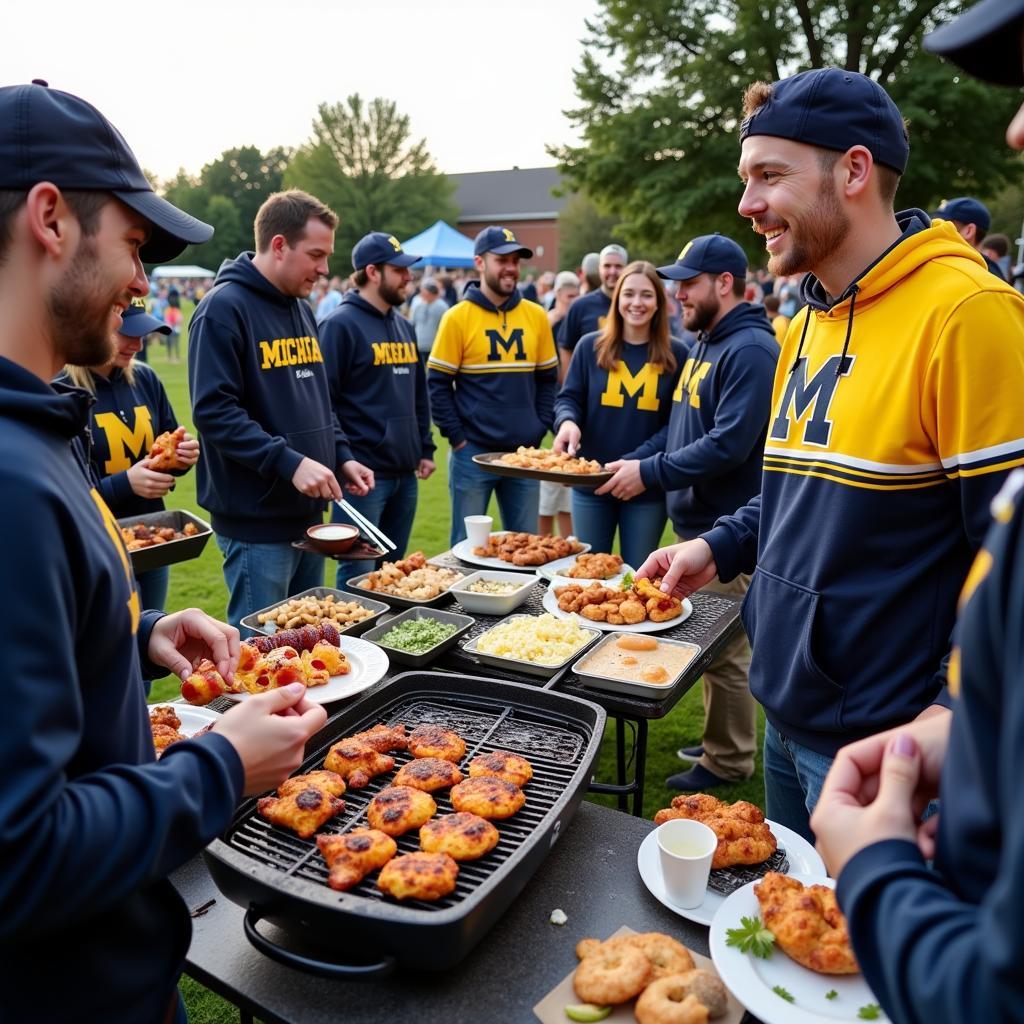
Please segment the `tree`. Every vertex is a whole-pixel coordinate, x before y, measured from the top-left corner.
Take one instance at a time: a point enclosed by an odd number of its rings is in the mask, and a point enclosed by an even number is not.
[[[559,231],[559,265],[566,269],[573,269],[579,266],[584,256],[590,252],[597,252],[611,242],[622,242],[621,238],[615,231],[617,217],[603,213],[589,197],[582,193],[573,193],[568,198],[558,217]]]
[[[568,180],[618,217],[619,228],[632,245],[655,258],[672,257],[686,238],[716,230],[734,236],[758,262],[765,260],[763,249],[738,218],[738,134],[743,88],[755,80],[774,81],[807,68],[831,65],[870,74],[888,90],[910,123],[911,161],[899,191],[898,205],[931,208],[943,196],[968,193],[985,196],[1021,173],[1003,141],[1003,130],[1019,100],[1011,93],[963,76],[952,66],[920,50],[923,33],[965,5],[954,0],[601,0],[601,12],[587,24],[586,51],[574,75],[580,106],[566,113],[582,133],[582,145],[551,148]]]
[[[357,93],[342,103],[320,105],[311,140],[296,153],[285,174],[286,185],[307,190],[331,207],[340,217],[335,243],[336,252],[346,255],[335,262],[348,268],[347,253],[358,239],[373,230],[383,230],[402,238],[418,233],[438,219],[453,219],[458,213],[451,200],[455,185],[437,171],[424,141],[410,142],[410,118],[399,114],[395,102],[376,97],[366,105]]]

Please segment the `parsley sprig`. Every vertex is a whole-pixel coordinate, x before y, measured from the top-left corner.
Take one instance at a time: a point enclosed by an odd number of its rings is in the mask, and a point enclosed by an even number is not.
[[[795,997],[783,987],[779,985],[775,985],[772,989],[773,992],[781,998],[791,1003],[795,1003]]]
[[[878,1003],[870,1003],[859,1008],[858,1013],[858,1019],[871,1020],[875,1020],[881,1018],[881,1009]]]
[[[759,958],[765,959],[771,956],[775,941],[775,936],[763,923],[759,917],[741,917],[741,927],[726,930],[726,944],[738,948],[741,952],[750,953]]]

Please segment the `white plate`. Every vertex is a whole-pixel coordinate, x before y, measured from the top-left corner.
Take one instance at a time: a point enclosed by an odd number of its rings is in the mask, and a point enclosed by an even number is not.
[[[452,553],[462,561],[487,568],[532,573],[537,573],[541,566],[518,566],[496,557],[484,557],[473,554],[473,548],[468,539],[464,539],[452,547]],[[581,544],[581,551],[561,559],[557,559],[544,563],[544,567],[555,570],[567,567],[575,562],[576,555],[590,551],[592,546],[588,544]],[[502,535],[510,531],[493,531],[491,537]]]
[[[700,924],[710,925],[720,907],[725,903],[727,898],[708,888],[705,901],[695,908],[681,908],[671,902],[664,887],[655,829],[642,842],[637,854],[637,865],[641,878],[651,894],[664,905],[681,916]],[[785,849],[791,869],[786,874],[826,876],[825,865],[813,847],[800,835],[777,823],[767,821],[780,846]]]
[[[365,640],[340,634],[340,648],[350,662],[351,670],[349,674],[332,676],[326,685],[307,688],[306,697],[316,703],[325,704],[350,697],[365,690],[380,680],[387,672],[390,664],[388,656],[381,648]],[[247,692],[229,693],[224,696],[236,701],[243,701],[254,695]]]
[[[150,712],[158,706],[167,706],[172,708],[182,724],[178,731],[188,738],[218,720],[222,716],[212,709],[204,706],[195,706],[175,701],[166,701],[152,704],[147,707]]]
[[[827,975],[814,972],[798,964],[779,949],[775,949],[769,958],[761,959],[726,944],[727,929],[739,927],[742,916],[760,916],[760,908],[751,883],[732,894],[722,903],[710,927],[709,942],[712,959],[722,981],[743,1006],[765,1024],[829,1024],[836,1021],[856,1022],[860,1007],[877,1002],[862,975]],[[834,881],[824,876],[791,871],[786,873],[806,884],[814,883],[834,887]],[[792,1004],[773,992],[773,986],[782,986],[795,998]],[[825,998],[830,989],[837,991],[837,998],[830,1000]]]
[[[598,582],[608,586],[619,586],[627,573],[634,573],[632,567],[627,564],[623,564],[619,572],[614,576],[606,580],[601,580],[594,578],[575,578],[561,575],[560,570],[571,568],[575,563],[576,555],[564,559],[558,560],[539,570],[538,574],[551,581],[553,585],[561,586],[570,583],[579,583],[585,586],[593,582]]]
[[[692,603],[687,598],[682,600],[682,611],[680,615],[666,622],[653,622],[649,620],[636,624],[613,624],[606,622],[590,620],[581,615],[576,615],[582,624],[603,631],[642,633],[653,633],[662,632],[679,625],[693,613]],[[542,605],[544,609],[559,618],[565,619],[575,614],[561,610],[558,606],[558,600],[554,592],[554,587],[565,585],[553,581],[543,596]],[[569,580],[565,582],[587,585],[587,581]]]

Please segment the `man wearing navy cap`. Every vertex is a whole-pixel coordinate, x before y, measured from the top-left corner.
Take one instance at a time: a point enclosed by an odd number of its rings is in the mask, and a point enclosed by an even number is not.
[[[398,311],[411,276],[409,269],[419,258],[404,252],[396,236],[374,231],[359,241],[352,250],[355,290],[346,293],[340,306],[320,324],[320,339],[334,409],[356,459],[374,472],[375,487],[369,494],[350,498],[355,507],[397,545],[390,558],[403,558],[415,515],[418,493],[417,479],[427,479],[435,470],[425,372],[418,353],[414,328]],[[374,567],[371,561],[339,561],[336,578],[337,585]],[[352,522],[337,506],[332,506],[333,521]]]
[[[981,249],[982,241],[989,230],[991,219],[987,207],[979,200],[969,197],[959,197],[942,202],[934,216],[951,222],[964,240],[980,253],[990,271],[1002,280],[1005,278],[998,264],[987,256]]]
[[[775,378],[761,495],[694,541],[656,553],[641,570],[646,574],[665,573],[665,587],[689,593],[717,575],[726,581],[756,568],[742,613],[752,648],[750,690],[766,709],[765,780],[768,817],[811,838],[808,819],[835,753],[842,745],[919,716],[948,715],[945,671],[959,590],[987,528],[989,504],[1011,468],[1024,462],[1024,298],[993,276],[947,221],[932,225],[920,211],[894,212],[893,199],[910,151],[901,113],[879,84],[857,73],[828,68],[808,71],[774,84],[755,83],[746,92],[739,173],[746,186],[738,210],[764,238],[771,271],[778,276],[808,271],[800,290],[808,307],[794,318],[782,349]]]
[[[669,425],[624,459],[608,464],[616,475],[597,491],[628,500],[648,489],[661,489],[667,493],[668,510],[678,539],[692,538],[711,528],[716,520],[752,499],[760,491],[762,460],[778,347],[763,307],[743,301],[747,270],[747,256],[736,242],[718,233],[695,238],[685,246],[674,264],[657,269],[660,277],[676,283],[676,296],[682,306],[684,327],[698,335],[674,393]],[[702,790],[750,778],[755,767],[756,709],[748,684],[750,649],[745,637],[737,636],[703,674],[705,723],[702,747],[681,749],[682,759],[696,762],[689,771],[671,776],[666,783],[672,789]],[[726,584],[713,579],[706,589],[742,597],[749,585],[750,575],[742,572]]]
[[[492,494],[496,493],[504,529],[520,532],[537,530],[539,491],[536,481],[496,476],[473,463],[472,455],[493,451],[515,451],[520,445],[537,446],[552,425],[558,363],[547,315],[538,304],[522,300],[517,288],[520,258],[530,258],[533,251],[521,244],[510,229],[491,225],[475,236],[474,260],[481,279],[468,285],[462,300],[443,315],[428,362],[428,382],[432,415],[440,430],[450,443],[449,486],[452,507],[451,544],[466,538],[464,516],[485,514]]]
[[[564,378],[574,349],[584,335],[601,329],[604,325],[616,285],[628,260],[627,250],[619,244],[609,243],[598,253],[597,268],[600,284],[598,288],[589,291],[573,304],[556,330],[556,342]]]
[[[149,290],[142,260],[164,261],[210,238],[212,229],[157,198],[122,136],[97,110],[78,97],[35,84],[0,88],[0,494],[0,530],[8,542],[0,567],[7,637],[4,647],[6,709],[0,739],[0,945],[3,1020],[124,1024],[185,1020],[176,987],[190,939],[189,911],[166,878],[227,828],[241,796],[266,792],[301,764],[305,742],[327,719],[322,707],[306,702],[302,686],[260,695],[221,717],[211,734],[171,745],[157,763],[145,703],[142,675],[191,674],[193,658],[210,657],[229,680],[238,657],[238,632],[195,609],[168,615],[142,610],[117,522],[92,482],[77,442],[88,424],[88,393],[49,381],[66,362],[90,367],[108,362],[127,307]],[[54,950],[69,951],[54,982]]]

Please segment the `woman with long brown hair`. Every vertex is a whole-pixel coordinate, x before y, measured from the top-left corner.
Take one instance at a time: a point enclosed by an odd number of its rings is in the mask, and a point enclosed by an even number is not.
[[[624,269],[614,290],[608,315],[601,329],[583,337],[574,351],[566,379],[555,405],[555,448],[606,464],[632,451],[668,424],[673,392],[687,353],[684,344],[670,336],[665,291],[652,263],[635,260]],[[628,503],[613,497],[596,495],[592,488],[574,487],[572,502],[573,525],[578,537],[598,551],[610,551],[618,528],[621,553],[626,562],[637,567],[658,544],[667,519],[664,492],[649,489]]]

